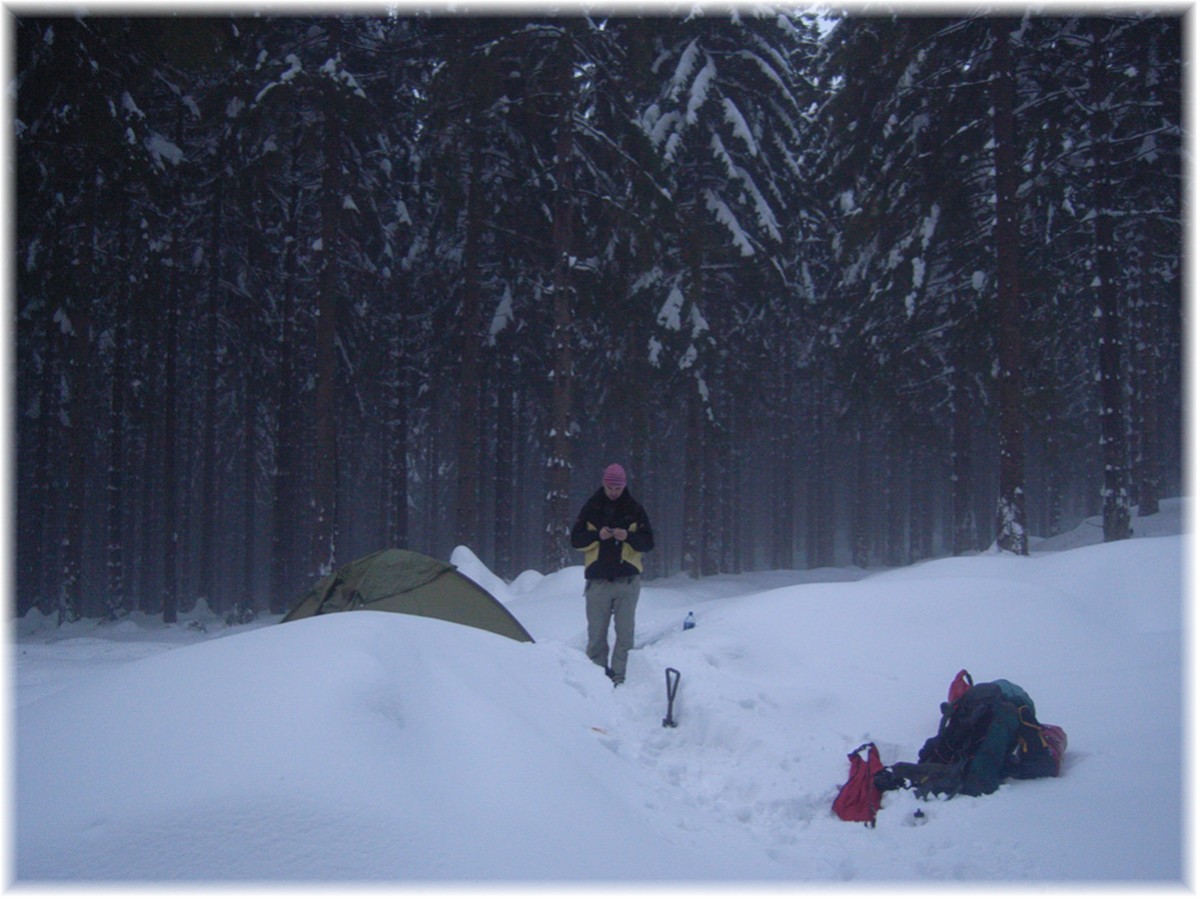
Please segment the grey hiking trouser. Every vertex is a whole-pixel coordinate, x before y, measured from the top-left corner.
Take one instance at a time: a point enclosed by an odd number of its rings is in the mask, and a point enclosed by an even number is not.
[[[640,576],[630,576],[612,580],[592,579],[587,581],[585,592],[588,633],[587,656],[598,665],[610,670],[614,682],[620,683],[625,677],[628,653],[634,641],[636,607],[640,592]],[[610,618],[615,624],[615,642],[610,663],[609,653],[608,631]]]

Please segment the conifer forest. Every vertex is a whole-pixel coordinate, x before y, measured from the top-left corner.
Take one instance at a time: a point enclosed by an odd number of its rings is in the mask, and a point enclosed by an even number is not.
[[[1046,15],[816,13],[803,7],[732,7],[675,15],[475,14],[409,9],[316,14],[49,15],[6,10],[12,53],[13,288],[13,613],[39,608],[68,620],[146,612],[173,622],[203,601],[235,622],[283,611],[330,568],[392,545],[446,559],[461,544],[504,578],[582,564],[566,535],[608,462],[621,462],[656,531],[647,576],[838,566],[885,567],[953,553],[1030,553],[1030,543],[1094,516],[1107,541],[1128,537],[1161,499],[1183,493],[1183,9]]]

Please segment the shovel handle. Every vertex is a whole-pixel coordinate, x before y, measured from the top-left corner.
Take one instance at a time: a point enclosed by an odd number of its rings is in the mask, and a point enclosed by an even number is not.
[[[665,671],[668,704],[667,715],[662,721],[663,727],[677,727],[677,723],[672,719],[673,705],[681,676],[679,671],[673,668],[668,667]]]

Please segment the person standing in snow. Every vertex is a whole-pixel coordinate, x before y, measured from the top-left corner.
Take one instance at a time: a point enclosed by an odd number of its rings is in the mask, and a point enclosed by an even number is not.
[[[572,529],[571,546],[584,553],[586,587],[585,591],[588,632],[587,656],[603,668],[616,686],[625,681],[628,652],[633,645],[636,607],[640,592],[643,555],[654,547],[653,533],[645,509],[629,494],[625,470],[614,462],[604,470],[601,486],[584,505]],[[615,640],[610,663],[608,633],[610,620],[615,626]]]

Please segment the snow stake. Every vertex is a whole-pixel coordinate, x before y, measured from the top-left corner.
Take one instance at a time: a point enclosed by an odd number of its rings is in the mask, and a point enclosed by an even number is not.
[[[673,703],[675,698],[681,676],[679,671],[673,668],[668,667],[665,671],[668,705],[666,717],[662,721],[663,727],[677,727],[677,723],[672,718]]]

